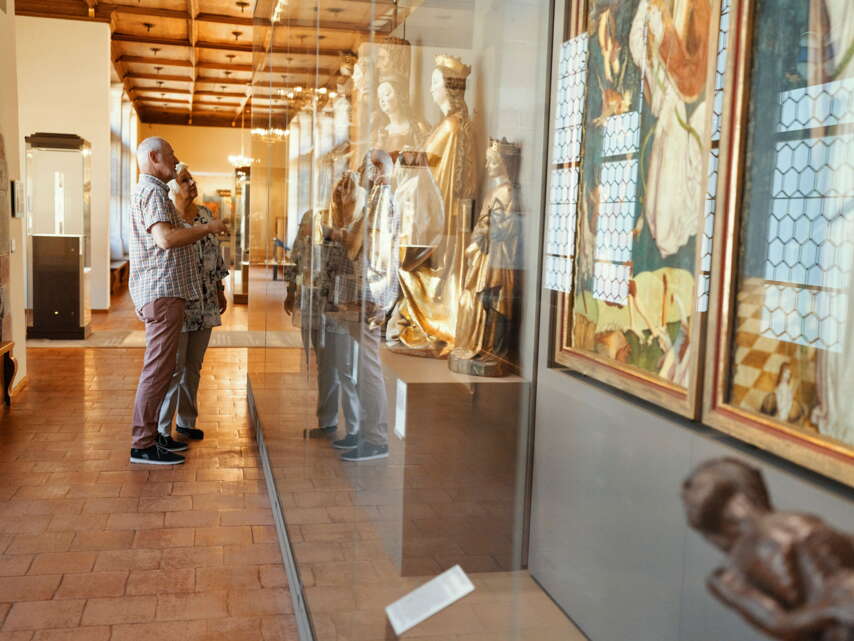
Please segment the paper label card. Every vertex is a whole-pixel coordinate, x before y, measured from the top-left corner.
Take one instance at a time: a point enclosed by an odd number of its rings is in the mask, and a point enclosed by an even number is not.
[[[386,613],[395,633],[398,637],[455,602],[474,591],[474,586],[460,566],[457,565],[424,584],[390,605],[386,607]]]

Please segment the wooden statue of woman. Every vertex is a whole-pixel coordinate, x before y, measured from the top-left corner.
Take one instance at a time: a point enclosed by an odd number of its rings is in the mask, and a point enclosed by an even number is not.
[[[503,376],[513,369],[515,326],[518,313],[519,275],[521,267],[521,220],[518,209],[517,190],[520,150],[519,145],[492,139],[486,153],[486,169],[490,183],[468,247],[465,253],[465,271],[458,312],[455,348],[449,358],[449,369],[459,373],[481,376]]]
[[[405,249],[400,272],[401,299],[392,320],[392,332],[397,341],[388,346],[394,351],[420,356],[445,357],[455,346],[458,302],[460,297],[467,212],[475,193],[475,167],[472,129],[465,100],[466,80],[472,69],[455,57],[440,54],[435,59],[436,65],[432,76],[431,93],[444,116],[425,142],[423,147],[432,174],[441,194],[444,211],[444,231],[436,247],[415,247]]]

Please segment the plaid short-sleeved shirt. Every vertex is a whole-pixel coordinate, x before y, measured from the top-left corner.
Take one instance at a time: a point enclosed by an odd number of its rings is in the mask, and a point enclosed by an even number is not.
[[[194,300],[201,297],[201,283],[196,257],[196,244],[164,250],[156,245],[151,229],[156,223],[164,222],[176,227],[182,224],[179,216],[168,196],[168,187],[164,182],[149,174],[142,174],[132,197],[129,258],[130,262],[129,289],[137,311],[157,298],[172,297]]]

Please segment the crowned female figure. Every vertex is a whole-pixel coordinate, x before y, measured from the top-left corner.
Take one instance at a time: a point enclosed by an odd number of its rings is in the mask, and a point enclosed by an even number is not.
[[[465,252],[465,271],[458,311],[455,348],[449,358],[450,370],[460,373],[482,376],[503,376],[512,370],[514,325],[518,312],[518,275],[521,268],[521,223],[517,195],[517,185],[520,156],[520,147],[505,140],[491,139],[486,154],[486,169],[489,179],[489,185],[468,246]]]
[[[436,66],[432,75],[431,94],[444,116],[426,140],[423,147],[431,173],[440,193],[444,212],[443,231],[435,246],[406,248],[401,263],[400,275],[401,300],[395,311],[393,332],[398,341],[389,347],[395,351],[416,355],[442,357],[451,352],[455,344],[458,305],[462,275],[467,206],[475,196],[475,169],[472,127],[465,101],[466,80],[472,69],[455,57],[440,54],[435,59]]]

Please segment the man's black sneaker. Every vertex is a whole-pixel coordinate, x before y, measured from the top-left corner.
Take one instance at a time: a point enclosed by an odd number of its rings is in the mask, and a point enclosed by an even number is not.
[[[313,429],[304,430],[304,437],[309,439],[328,438],[333,437],[337,431],[337,425],[331,425],[333,426],[311,428]]]
[[[388,445],[380,446],[365,442],[361,442],[358,447],[340,456],[342,461],[349,462],[354,462],[367,461],[385,458],[389,457]]]
[[[336,440],[331,444],[333,448],[337,449],[348,450],[353,449],[359,446],[360,440],[358,434],[348,434],[344,439]]]
[[[161,448],[157,445],[153,445],[149,447],[142,449],[131,448],[130,463],[136,463],[158,465],[175,465],[185,463],[184,457]]]
[[[157,438],[157,445],[162,449],[172,452],[177,452],[186,451],[189,446],[185,443],[174,440],[171,436],[166,436],[158,433]]]
[[[201,429],[176,426],[176,429],[178,433],[187,437],[193,440],[204,440],[204,433]]]

